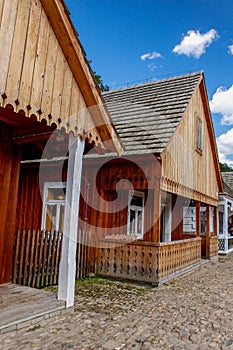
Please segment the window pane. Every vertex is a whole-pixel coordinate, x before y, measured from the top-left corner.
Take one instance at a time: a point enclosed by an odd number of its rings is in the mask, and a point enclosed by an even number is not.
[[[64,211],[65,207],[66,206],[62,205],[60,207],[60,215],[59,222],[59,226],[58,228],[59,232],[63,232],[64,222]]]
[[[132,199],[131,200],[131,205],[136,206],[142,207],[143,205],[143,197],[141,196],[133,195]]]
[[[48,231],[53,232],[51,231],[55,230],[56,222],[56,214],[57,210],[56,205],[47,205],[46,208],[46,216],[45,229]]]
[[[51,200],[65,200],[65,188],[48,188],[48,198],[46,199]]]
[[[135,230],[135,219],[136,215],[135,210],[132,210],[131,208],[130,213],[130,234],[132,234],[136,233]]]
[[[138,213],[137,224],[137,234],[142,234],[142,211],[140,210],[138,210],[137,215]]]

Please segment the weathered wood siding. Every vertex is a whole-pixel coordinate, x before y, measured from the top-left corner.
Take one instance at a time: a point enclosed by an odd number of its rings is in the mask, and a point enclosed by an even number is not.
[[[87,105],[81,92],[76,78],[75,78],[43,7],[40,0],[20,0],[8,1],[0,0],[0,31],[1,53],[0,62],[1,68],[0,91],[0,106],[5,107],[9,104],[12,105],[15,112],[23,111],[27,117],[36,116],[38,121],[45,120],[48,125],[55,123],[58,128],[63,127],[68,131],[72,130],[76,133],[85,131],[91,131],[91,138],[88,133],[90,140],[96,141],[96,137],[100,139],[98,131],[95,128],[94,123],[87,108]]]
[[[217,171],[214,159],[215,145],[210,137],[211,131],[210,129],[211,125],[207,122],[208,116],[203,104],[203,96],[199,86],[194,93],[190,101],[178,128],[167,148],[161,155],[162,161],[162,189],[181,195],[195,199],[216,206],[217,204],[219,185],[217,181]],[[202,152],[197,149],[197,119],[201,120],[202,124]]]

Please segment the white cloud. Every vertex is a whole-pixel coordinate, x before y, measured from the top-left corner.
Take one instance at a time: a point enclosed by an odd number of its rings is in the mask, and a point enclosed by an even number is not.
[[[141,54],[141,58],[140,56],[141,60],[145,61],[147,59],[151,59],[149,60],[160,58],[163,56],[161,54],[155,51],[151,53],[146,53],[142,55]]]
[[[219,113],[222,115],[221,124],[224,125],[233,125],[233,85],[228,89],[227,89],[223,87],[219,87],[214,94],[211,101],[210,102],[210,108],[212,113]]]
[[[217,138],[217,142],[219,155],[219,159],[221,163],[225,163],[232,166],[233,164],[233,160],[231,159],[233,155],[233,128],[221,135]]]
[[[175,46],[173,49],[173,52],[179,54],[177,55],[181,55],[183,54],[187,56],[192,56],[198,59],[199,59],[201,55],[205,53],[206,48],[216,39],[219,38],[219,37],[216,30],[212,29],[207,32],[203,34],[202,34],[198,31],[190,30],[188,31],[186,36],[184,36],[180,44]]]
[[[231,46],[228,46],[229,52],[229,54],[233,55],[233,45],[229,45]]]

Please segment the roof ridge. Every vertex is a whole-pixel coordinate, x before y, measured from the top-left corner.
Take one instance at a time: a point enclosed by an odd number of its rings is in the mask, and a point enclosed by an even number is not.
[[[151,85],[160,83],[165,82],[169,82],[173,80],[175,81],[176,80],[182,79],[190,77],[195,77],[200,76],[204,73],[203,72],[202,70],[196,72],[179,75],[167,78],[155,80],[151,82],[147,82],[133,85],[127,86],[112,90],[107,91],[102,93],[103,96],[106,96],[112,93],[116,93],[115,92],[128,90],[140,87],[151,86]]]

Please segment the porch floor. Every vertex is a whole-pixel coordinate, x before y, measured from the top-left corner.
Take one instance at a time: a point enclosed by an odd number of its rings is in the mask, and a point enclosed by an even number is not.
[[[40,290],[28,287],[12,284],[4,284],[0,286],[0,334],[15,329],[20,329],[26,327],[35,326],[36,324],[44,319],[58,315],[65,309],[65,302],[57,300],[55,293],[48,291]]]

